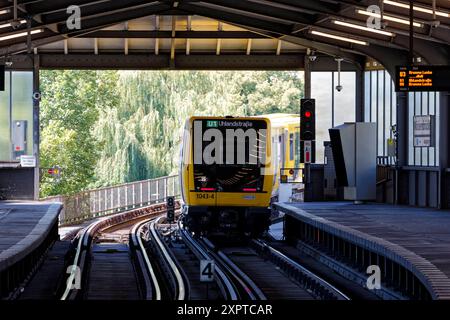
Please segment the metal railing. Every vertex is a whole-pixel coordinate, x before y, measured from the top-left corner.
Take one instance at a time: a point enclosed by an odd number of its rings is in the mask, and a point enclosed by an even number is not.
[[[377,165],[380,165],[391,166],[395,165],[395,157],[389,156],[377,156]]]
[[[63,206],[59,221],[60,225],[65,225],[76,224],[91,219],[103,216],[149,205],[165,201],[168,196],[180,197],[179,175],[174,175],[155,179],[139,181],[110,187],[85,191],[74,195],[49,197],[41,200],[49,202],[61,202]]]

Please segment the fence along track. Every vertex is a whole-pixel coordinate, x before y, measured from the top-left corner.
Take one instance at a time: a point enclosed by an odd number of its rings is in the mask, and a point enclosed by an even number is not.
[[[60,215],[60,226],[66,226],[80,223],[84,221],[117,213],[128,211],[137,208],[165,202],[168,196],[180,197],[179,179],[178,175],[174,175],[155,179],[146,180],[109,187],[86,191],[70,196],[58,196],[42,199],[42,201],[55,202],[61,202],[64,208]]]

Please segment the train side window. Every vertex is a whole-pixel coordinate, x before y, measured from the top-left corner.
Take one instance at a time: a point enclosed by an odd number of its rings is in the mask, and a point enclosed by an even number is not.
[[[182,165],[186,165],[184,164],[189,163],[189,159],[186,158],[190,156],[189,147],[190,149],[190,138],[189,140],[190,135],[189,133],[188,126],[186,125],[183,131],[183,135],[181,153],[181,159]]]
[[[290,161],[293,161],[294,159],[294,135],[292,132],[289,136],[289,155]]]

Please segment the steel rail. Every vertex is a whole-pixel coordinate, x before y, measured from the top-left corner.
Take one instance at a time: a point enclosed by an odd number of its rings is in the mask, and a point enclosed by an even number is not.
[[[169,253],[166,247],[161,240],[158,232],[156,229],[156,225],[161,221],[161,217],[156,219],[150,223],[150,231],[152,236],[160,250],[165,260],[169,265],[175,277],[177,283],[178,291],[176,297],[177,300],[186,300],[186,290],[184,281],[180,271],[177,266],[172,257]]]
[[[215,273],[218,277],[217,281],[223,295],[226,299],[235,301],[239,300],[239,294],[236,287],[231,280],[222,269],[221,265],[216,265],[215,269]],[[190,232],[185,229],[184,228],[180,218],[178,223],[179,227],[180,233],[185,243],[194,254],[199,260],[205,259],[206,260],[215,260],[193,237]]]
[[[201,242],[203,246],[209,249],[210,253],[214,256],[216,261],[226,269],[236,280],[244,290],[251,300],[267,300],[267,298],[260,288],[256,285],[254,281],[234,263],[221,251],[216,251],[216,248],[214,244],[206,238],[202,238]]]
[[[89,247],[89,241],[93,239],[94,234],[93,230],[94,230],[103,226],[100,225],[106,223],[104,227],[107,228],[113,225],[118,225],[125,222],[121,219],[126,219],[128,213],[142,210],[147,208],[136,208],[138,209],[131,210],[127,212],[117,214],[113,216],[105,217],[99,220],[94,222],[83,229],[79,233],[79,237],[76,249],[75,257],[71,266],[70,273],[68,278],[66,282],[66,287],[60,299],[61,300],[66,300],[70,298],[71,292],[75,289],[73,283],[76,279],[78,270],[82,270],[82,266],[80,266],[81,259],[86,253],[85,249]],[[156,214],[160,214],[164,213],[165,209],[157,211],[153,212],[146,212],[144,210],[142,216]],[[132,216],[127,219],[132,220],[137,218],[140,216]],[[109,225],[107,223],[116,221],[114,220],[118,218],[118,221]],[[81,277],[82,277],[82,273],[77,276]],[[160,205],[155,205],[153,206],[157,207]],[[152,209],[152,206],[147,207]]]
[[[253,242],[256,245],[267,250],[277,258],[281,260],[294,267],[297,271],[301,273],[307,277],[315,281],[318,285],[327,290],[334,296],[339,300],[351,300],[350,298],[337,288],[322,278],[300,264],[287,256],[278,250],[274,248],[265,242],[258,239],[254,239]]]
[[[64,292],[60,300],[67,300],[71,292],[74,288],[73,283],[77,275],[78,266],[82,249],[88,245],[89,236],[93,228],[97,226],[100,223],[104,220],[100,220],[90,225],[83,230],[80,237],[78,241],[77,248],[73,264],[71,266],[71,271],[66,283],[66,287]]]
[[[143,243],[141,235],[144,227],[148,223],[154,219],[149,219],[142,222],[137,223],[132,229],[131,233],[133,241],[135,246],[139,247],[147,268],[147,276],[149,273],[152,283],[152,287],[155,292],[155,300],[161,300],[162,296],[161,293],[161,289],[155,271],[149,258],[145,247]],[[144,276],[145,278],[145,274],[143,271]]]

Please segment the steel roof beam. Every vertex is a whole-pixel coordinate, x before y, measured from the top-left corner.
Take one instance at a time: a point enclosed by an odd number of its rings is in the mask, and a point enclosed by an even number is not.
[[[65,12],[68,7],[72,5],[82,6],[87,5],[99,4],[106,1],[102,0],[53,0],[49,1],[44,1],[34,2],[27,4],[23,6],[28,13],[33,14],[42,14],[50,12],[61,11]],[[110,3],[111,6],[114,3]],[[107,1],[110,2],[112,1]],[[125,2],[127,1],[122,1]]]
[[[152,5],[147,7],[143,7],[138,9],[116,12],[112,14],[100,16],[99,17],[95,16],[94,17],[90,16],[82,21],[82,29],[73,31],[69,29],[66,24],[59,24],[58,27],[60,33],[63,34],[73,35],[74,34],[81,34],[85,32],[94,30],[120,23],[139,18],[155,14],[162,11],[169,9],[168,5],[162,4],[158,4],[156,5]]]
[[[34,37],[32,41],[32,46],[35,47],[59,41],[64,39],[67,37],[80,36],[86,33],[109,26],[130,20],[155,14],[165,11],[169,8],[165,3],[151,6],[125,12],[119,12],[114,14],[83,20],[82,29],[73,31],[74,30],[69,30],[65,24],[60,24],[58,27],[59,33],[52,36],[42,38]],[[25,43],[18,38],[17,41],[7,46],[0,49],[0,55],[18,53],[24,51],[27,47]]]
[[[268,36],[248,31],[176,31],[174,38],[181,39],[219,39],[217,38],[226,39],[266,39],[271,37]],[[166,38],[168,39],[172,38],[172,31],[161,31],[153,30],[155,31],[127,30],[98,30],[79,37],[82,38],[138,38],[142,39],[151,38],[158,38],[162,39]]]
[[[197,4],[190,3],[188,4],[180,3],[179,8],[189,13],[194,14],[200,15],[211,18],[228,23],[230,22],[236,24],[243,26],[248,26],[260,30],[272,32],[282,34],[290,33],[291,27],[278,23],[266,21],[262,19],[252,18],[243,15],[207,8]]]
[[[147,6],[159,5],[163,5],[159,1],[137,0],[123,0],[117,1],[117,0],[113,2],[109,1],[90,5],[80,7],[81,19],[82,21],[87,18],[98,16],[109,15],[118,12],[125,11],[138,10]],[[58,23],[63,22],[67,19],[68,15],[65,10],[56,12],[42,15],[43,22],[48,24],[53,23]],[[171,8],[168,5],[165,6],[169,9]]]
[[[344,58],[346,61],[351,62],[362,67],[365,62],[365,57],[360,53],[350,52],[346,51],[339,47],[334,44],[330,44],[323,41],[319,41],[311,39],[305,38],[301,38],[297,36],[286,35],[279,38],[284,41],[303,46],[332,56]]]
[[[314,21],[314,16],[302,13],[297,13],[290,10],[282,9],[275,7],[270,7],[263,5],[258,4],[250,1],[241,1],[219,0],[209,0],[204,3],[209,3],[220,6],[224,8],[231,8],[243,11],[251,12],[259,15],[276,18],[282,20],[292,23],[298,23],[309,24]]]
[[[81,23],[83,28],[86,20],[96,17],[101,16],[103,17],[117,13],[136,10],[141,16],[141,12],[146,12],[145,8],[149,7],[151,8],[155,6],[161,6],[167,9],[169,6],[161,4],[157,4],[159,1],[137,0],[121,0],[120,2],[110,3],[108,7],[104,1],[100,6],[99,4],[90,6],[82,7],[81,10]],[[69,16],[65,11],[47,15],[39,15],[41,23],[35,22],[32,23],[32,29],[49,28],[54,32],[58,32],[57,24],[65,24]],[[24,25],[17,29],[8,28],[2,33],[0,35],[6,35],[24,32],[27,30],[26,25]]]
[[[130,54],[126,56],[121,54],[101,54],[97,55],[87,54],[73,54],[69,55],[57,54],[40,54],[41,64],[42,69],[48,68],[55,69],[89,69],[93,68],[98,69],[147,69],[151,70],[160,69],[198,70],[226,70],[230,69],[237,70],[299,70],[303,68],[304,62],[304,54],[286,54],[278,56],[274,54],[250,55],[235,54],[213,55],[194,54],[186,55],[178,52],[171,64],[170,54]]]
[[[283,0],[271,1],[251,0],[254,2],[270,4],[272,6],[287,5],[309,14],[325,13],[329,13],[329,14],[337,12],[341,9],[340,4],[336,3],[330,3],[324,4],[323,2],[315,0]]]

